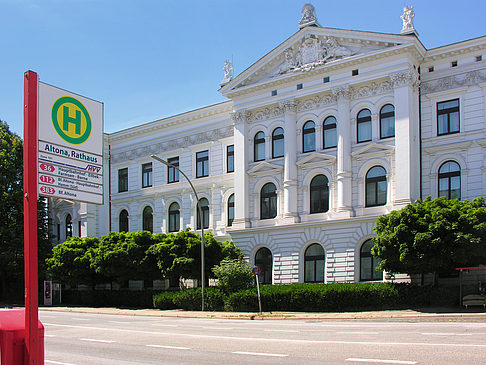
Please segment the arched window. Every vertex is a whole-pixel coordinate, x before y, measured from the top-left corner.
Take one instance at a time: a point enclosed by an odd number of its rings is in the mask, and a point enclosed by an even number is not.
[[[323,144],[325,149],[328,148],[336,147],[337,145],[337,128],[336,130],[337,123],[336,119],[334,116],[330,116],[324,120],[323,127]]]
[[[304,124],[303,131],[303,153],[308,152],[315,151],[315,124],[314,122],[309,120]]]
[[[203,228],[205,229],[209,228],[209,201],[205,198],[201,198],[198,203],[198,204],[201,208],[202,213],[203,217]],[[201,229],[201,220],[199,210],[199,208],[197,208],[197,229]]]
[[[283,128],[279,127],[274,130],[272,134],[272,158],[275,158],[284,156],[284,132]]]
[[[358,143],[362,142],[371,141],[372,137],[372,127],[371,112],[367,109],[363,109],[358,113],[357,120],[357,141]]]
[[[324,250],[321,245],[316,243],[311,245],[306,249],[304,257],[304,265],[305,269],[304,276],[304,282],[324,282],[324,266],[325,268]]]
[[[395,136],[395,107],[391,104],[386,104],[381,108],[380,113],[380,138],[386,138]]]
[[[178,203],[176,202],[172,202],[174,203],[170,204],[168,213],[169,217],[169,232],[176,232],[180,231],[180,207]]]
[[[276,188],[273,183],[267,183],[262,187],[260,195],[260,207],[261,219],[266,219],[275,218],[277,214],[277,199]]]
[[[376,268],[381,261],[379,258],[375,257],[371,254],[371,249],[374,245],[371,239],[364,242],[361,247],[360,252],[360,281],[383,280],[383,272]]]
[[[129,232],[129,221],[128,217],[129,217],[128,211],[124,209],[124,210],[121,211],[119,215],[119,232]]]
[[[148,231],[152,233],[153,233],[153,211],[151,207],[150,206],[146,206],[143,211],[143,219],[142,226],[143,224],[142,230],[144,231]]]
[[[254,140],[254,161],[260,161],[265,159],[265,138],[264,133],[261,131],[255,135]]]
[[[272,255],[271,251],[267,248],[260,248],[257,252],[255,256],[255,266],[258,266],[262,272],[258,276],[259,284],[272,284],[272,266],[273,262]]]
[[[329,207],[329,191],[328,180],[325,175],[316,175],[312,180],[310,186],[310,213],[320,213],[328,211]]]
[[[65,221],[66,225],[66,229],[65,234],[66,232],[66,238],[74,236],[73,235],[73,231],[72,218],[70,214],[69,213],[66,217]]]
[[[229,197],[228,201],[227,214],[228,219],[227,224],[227,226],[232,226],[232,225],[234,218],[234,208],[235,210],[234,194],[233,194]]]
[[[461,172],[459,164],[453,161],[448,161],[443,164],[439,167],[438,182],[438,193],[439,197],[445,197],[448,199],[461,199]]]
[[[379,166],[375,166],[368,171],[366,175],[366,207],[385,205],[387,200],[387,190],[386,171],[383,167]]]

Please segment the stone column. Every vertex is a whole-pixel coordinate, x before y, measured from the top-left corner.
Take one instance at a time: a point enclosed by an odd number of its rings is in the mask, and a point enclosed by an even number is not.
[[[350,113],[350,89],[349,84],[345,86],[333,89],[332,92],[337,102],[338,115],[337,116],[337,171],[336,175],[337,191],[337,202],[336,213],[341,216],[346,217],[353,216],[352,201],[352,176],[351,149],[352,141]]]
[[[418,77],[415,70],[411,69],[402,72],[391,74],[390,79],[393,85],[394,89],[395,123],[395,163],[396,169],[392,172],[395,177],[395,197],[393,203],[399,206],[403,206],[416,200],[419,196],[420,187],[419,184],[420,165],[419,156],[419,132],[418,109]]]
[[[283,192],[283,218],[289,221],[288,223],[294,223],[301,222],[297,211],[297,167],[296,163],[297,157],[297,139],[296,135],[297,109],[297,103],[292,99],[281,102],[279,106],[284,112],[284,169]]]
[[[249,210],[249,191],[248,187],[249,183],[246,171],[248,167],[248,155],[249,157],[248,144],[246,143],[247,133],[247,116],[245,110],[232,113],[231,116],[233,120],[234,132],[235,169],[234,174],[235,213],[235,217],[231,229],[244,229],[250,227]]]

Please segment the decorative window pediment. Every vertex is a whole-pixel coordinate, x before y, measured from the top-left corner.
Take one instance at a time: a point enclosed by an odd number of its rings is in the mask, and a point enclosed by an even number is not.
[[[352,157],[358,160],[367,159],[374,157],[385,155],[391,155],[395,150],[394,146],[372,142],[353,152],[351,154]]]
[[[451,142],[424,148],[424,151],[428,154],[432,155],[444,152],[459,151],[464,151],[468,149],[472,144],[474,142],[468,141],[464,142]]]
[[[250,176],[258,176],[270,174],[280,174],[283,170],[283,166],[264,161],[257,164],[247,171]]]
[[[300,160],[296,163],[299,167],[303,169],[308,168],[312,168],[316,166],[319,166],[333,164],[336,162],[336,156],[321,153],[315,152],[308,155]]]

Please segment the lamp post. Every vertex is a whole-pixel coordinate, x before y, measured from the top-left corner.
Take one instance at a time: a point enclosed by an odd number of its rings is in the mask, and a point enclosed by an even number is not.
[[[205,258],[204,249],[204,219],[200,205],[198,196],[196,190],[193,185],[191,181],[184,172],[177,167],[173,165],[153,154],[150,156],[154,159],[171,168],[173,168],[182,174],[186,179],[190,185],[194,193],[196,199],[201,225],[201,295],[202,303],[201,310],[204,311],[204,298],[205,276],[205,271],[204,267],[205,263],[204,256]],[[197,230],[197,222],[195,227]]]

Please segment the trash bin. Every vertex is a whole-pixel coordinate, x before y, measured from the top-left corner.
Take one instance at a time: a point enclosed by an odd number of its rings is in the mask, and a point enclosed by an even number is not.
[[[0,310],[0,356],[2,365],[20,365],[24,364],[25,340],[25,310]],[[44,362],[44,327],[40,321],[38,321],[38,328],[39,348],[41,363],[42,365]]]

